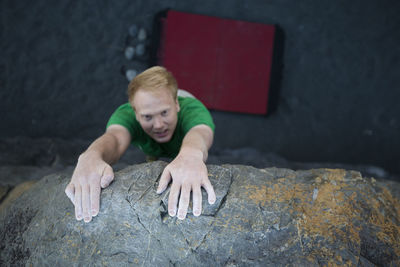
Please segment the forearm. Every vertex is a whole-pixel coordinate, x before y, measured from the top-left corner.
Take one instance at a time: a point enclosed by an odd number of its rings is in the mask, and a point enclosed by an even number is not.
[[[213,139],[213,131],[208,126],[204,125],[199,125],[194,127],[188,132],[183,140],[180,152],[178,153],[181,155],[189,154],[201,157],[204,162],[206,162],[208,155],[208,151],[212,145]]]
[[[88,157],[92,159],[96,158],[104,161],[110,165],[118,161],[118,160],[122,154],[119,150],[118,140],[114,135],[107,132],[101,136],[92,143],[85,152],[80,155],[80,159]]]

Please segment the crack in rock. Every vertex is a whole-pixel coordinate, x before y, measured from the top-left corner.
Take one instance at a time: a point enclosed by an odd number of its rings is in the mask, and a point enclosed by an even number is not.
[[[177,266],[254,265],[258,266],[279,265],[301,266],[328,265],[369,265],[377,263],[387,266],[399,266],[400,251],[398,223],[400,218],[396,208],[400,206],[400,183],[366,183],[354,173],[344,170],[323,169],[306,171],[295,171],[274,168],[262,169],[241,165],[208,166],[209,176],[217,195],[217,204],[209,205],[204,191],[202,216],[196,217],[190,212],[184,221],[168,215],[167,191],[162,195],[156,194],[155,186],[166,163],[154,162],[149,164],[135,165],[117,173],[114,183],[102,192],[101,212],[88,224],[75,219],[73,206],[63,193],[68,177],[56,174],[38,181],[36,186],[27,191],[0,215],[0,261],[4,265],[41,266],[45,265],[70,266],[76,265],[111,266]],[[314,193],[318,187],[318,194]]]

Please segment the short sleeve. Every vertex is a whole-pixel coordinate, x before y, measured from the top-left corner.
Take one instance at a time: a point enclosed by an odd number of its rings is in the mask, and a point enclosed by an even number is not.
[[[136,122],[135,114],[133,109],[129,103],[126,103],[117,108],[117,109],[111,116],[107,124],[107,128],[112,125],[116,124],[124,126],[130,133],[132,137],[133,137],[135,133],[139,133],[137,128],[139,125],[137,121]]]
[[[185,97],[187,98],[179,98],[179,101],[181,109],[179,114],[181,121],[181,126],[184,133],[185,134],[192,128],[195,126],[204,124],[210,127],[214,132],[215,126],[211,115],[207,108],[197,99],[193,98]]]

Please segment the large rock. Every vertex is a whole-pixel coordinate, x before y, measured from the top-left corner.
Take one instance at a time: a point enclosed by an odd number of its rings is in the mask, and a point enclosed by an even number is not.
[[[75,220],[73,207],[63,192],[70,177],[66,174],[50,175],[39,181],[4,211],[0,215],[0,233],[1,265],[50,266],[129,266],[133,265],[156,266],[198,266],[297,265],[306,266],[335,265],[370,266],[374,264],[387,266],[400,264],[400,185],[392,181],[377,181],[372,178],[362,178],[358,172],[338,169],[321,169],[302,171],[275,168],[261,169],[241,165],[208,166],[209,175],[217,194],[217,203],[211,206],[206,203],[207,196],[203,191],[203,215],[195,218],[191,213],[184,222],[168,216],[167,209],[168,191],[158,196],[155,191],[160,174],[166,163],[156,162],[129,167],[117,173],[115,182],[102,192],[101,213],[89,224]]]

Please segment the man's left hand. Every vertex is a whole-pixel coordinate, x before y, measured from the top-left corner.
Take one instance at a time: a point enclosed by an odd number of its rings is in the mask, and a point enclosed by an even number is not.
[[[208,178],[207,168],[203,160],[202,154],[197,151],[183,151],[168,165],[165,168],[161,176],[158,188],[156,193],[160,194],[165,190],[172,178],[172,184],[169,196],[168,205],[168,211],[170,216],[175,216],[177,214],[178,219],[185,220],[189,204],[191,191],[193,196],[193,216],[200,216],[202,209],[202,199],[201,186],[205,189],[208,195],[208,200],[209,204],[214,204],[216,200],[216,196],[213,187]],[[177,210],[178,198],[179,200],[179,205],[178,212]]]

